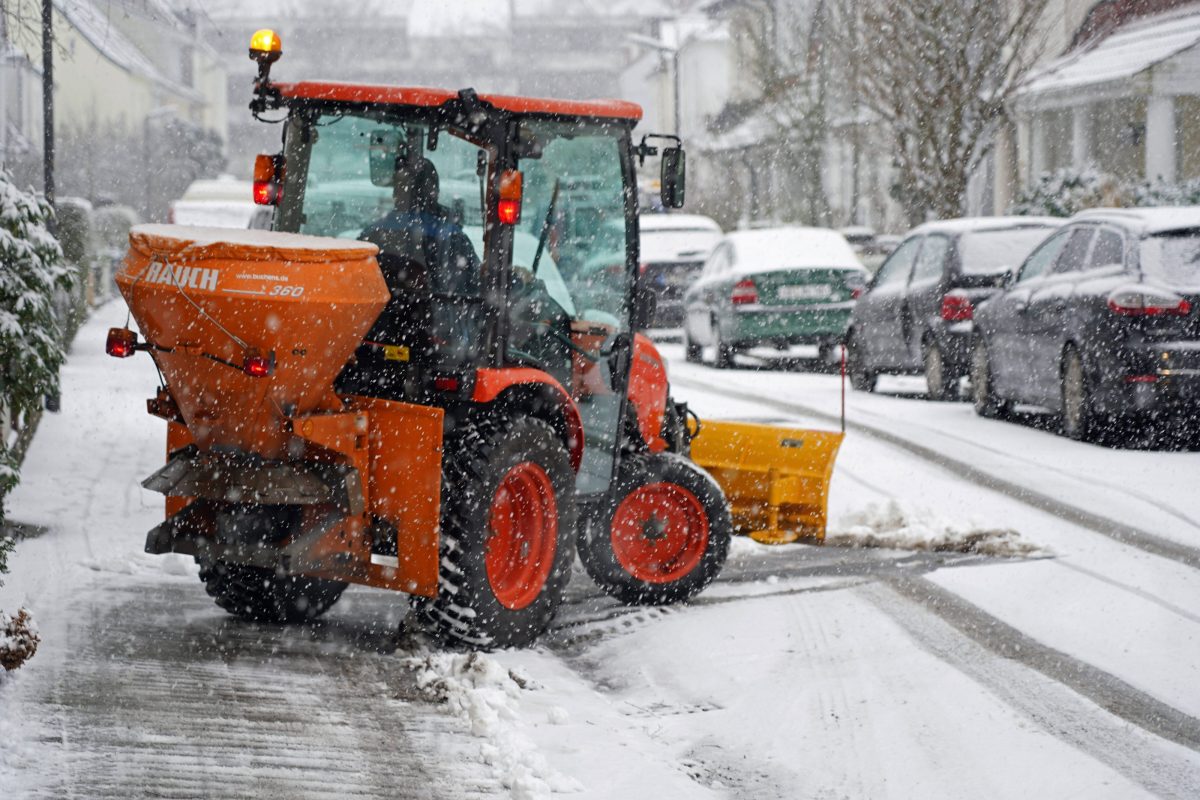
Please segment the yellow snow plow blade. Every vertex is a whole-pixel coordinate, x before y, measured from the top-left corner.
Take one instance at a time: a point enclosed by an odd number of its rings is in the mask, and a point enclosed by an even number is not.
[[[790,543],[802,538],[821,543],[825,538],[829,484],[835,459],[845,434],[840,432],[817,431],[738,422],[704,421],[691,444],[691,458],[710,473],[720,485],[730,503],[735,530],[763,543]]]

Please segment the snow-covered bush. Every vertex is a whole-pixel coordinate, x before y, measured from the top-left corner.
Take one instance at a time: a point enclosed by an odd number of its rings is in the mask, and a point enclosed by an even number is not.
[[[0,575],[8,573],[7,559],[8,555],[12,550],[15,543],[11,538],[0,533]],[[0,579],[0,585],[3,585],[3,581]]]
[[[1043,216],[1068,217],[1085,209],[1097,207],[1122,207],[1134,204],[1133,192],[1112,175],[1091,169],[1079,170],[1061,169],[1042,174],[1034,185],[1019,193],[1010,210],[1012,214]]]
[[[44,199],[17,189],[7,171],[0,171],[0,284],[0,412],[16,422],[23,419],[39,408],[45,395],[57,393],[59,368],[63,358],[60,328],[53,309],[54,295],[72,286],[71,273],[63,263],[61,246],[47,228],[53,212]],[[17,483],[18,466],[7,441],[0,438],[0,520],[3,496]]]
[[[37,627],[28,611],[22,607],[13,617],[0,611],[0,664],[7,672],[16,669],[35,654],[40,642],[40,637]]]
[[[1200,205],[1200,179],[1195,179],[1176,184],[1164,182],[1160,179],[1143,182],[1133,188],[1133,204],[1137,206],[1157,206]]]
[[[1200,178],[1176,184],[1165,182],[1160,179],[1139,182],[1121,181],[1113,175],[1090,169],[1079,171],[1061,169],[1053,172],[1043,173],[1034,185],[1018,194],[1009,212],[1020,215],[1037,215],[1067,217],[1086,209],[1100,207],[1139,207],[1189,205],[1200,205]]]

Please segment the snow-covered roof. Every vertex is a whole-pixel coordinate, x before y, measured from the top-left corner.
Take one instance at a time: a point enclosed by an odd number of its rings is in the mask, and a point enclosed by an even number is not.
[[[724,238],[733,248],[735,273],[758,272],[803,268],[845,268],[862,269],[861,263],[847,241],[839,232],[831,229],[800,227],[773,228],[732,232]]]
[[[924,234],[933,232],[954,235],[970,232],[1004,229],[1018,227],[1056,227],[1064,224],[1063,218],[1031,216],[988,216],[982,217],[959,218],[927,222],[911,230],[908,234]]]
[[[104,57],[125,71],[153,81],[180,95],[196,100],[204,100],[200,92],[172,81],[163,75],[152,61],[126,36],[110,22],[109,18],[90,0],[55,0],[54,5],[65,21]]]
[[[1200,12],[1194,8],[1154,16],[1125,26],[1093,45],[1075,50],[1048,64],[1031,75],[1019,92],[1023,96],[1065,91],[1128,79],[1200,44]]]
[[[1138,208],[1115,208],[1093,209],[1081,212],[1071,219],[1078,220],[1109,221],[1137,231],[1144,235],[1189,228],[1200,228],[1200,206],[1177,206],[1172,207]]]
[[[702,215],[686,214],[644,214],[639,217],[639,230],[643,232],[665,230],[711,230],[719,233],[721,229],[717,223],[710,218]]]

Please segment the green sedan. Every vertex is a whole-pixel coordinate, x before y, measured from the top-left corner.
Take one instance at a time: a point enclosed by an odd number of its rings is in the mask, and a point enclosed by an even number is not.
[[[836,231],[816,228],[785,227],[732,232],[724,237],[706,261],[698,280],[686,291],[684,302],[686,315],[683,334],[687,361],[700,362],[705,346],[714,348],[717,368],[731,367],[735,353],[752,347],[770,346],[782,349],[795,345],[817,345],[821,359],[830,359],[836,346],[842,342],[854,302],[864,289],[868,275],[844,237]]]

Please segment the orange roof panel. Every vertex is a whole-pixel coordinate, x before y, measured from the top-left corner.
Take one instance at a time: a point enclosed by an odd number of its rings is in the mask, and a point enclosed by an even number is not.
[[[438,106],[458,96],[456,91],[419,87],[401,87],[317,81],[275,84],[284,97],[334,101],[424,106]],[[519,114],[557,114],[571,116],[613,118],[637,121],[642,117],[642,108],[634,103],[618,100],[568,100],[481,94],[480,99],[500,109]]]

